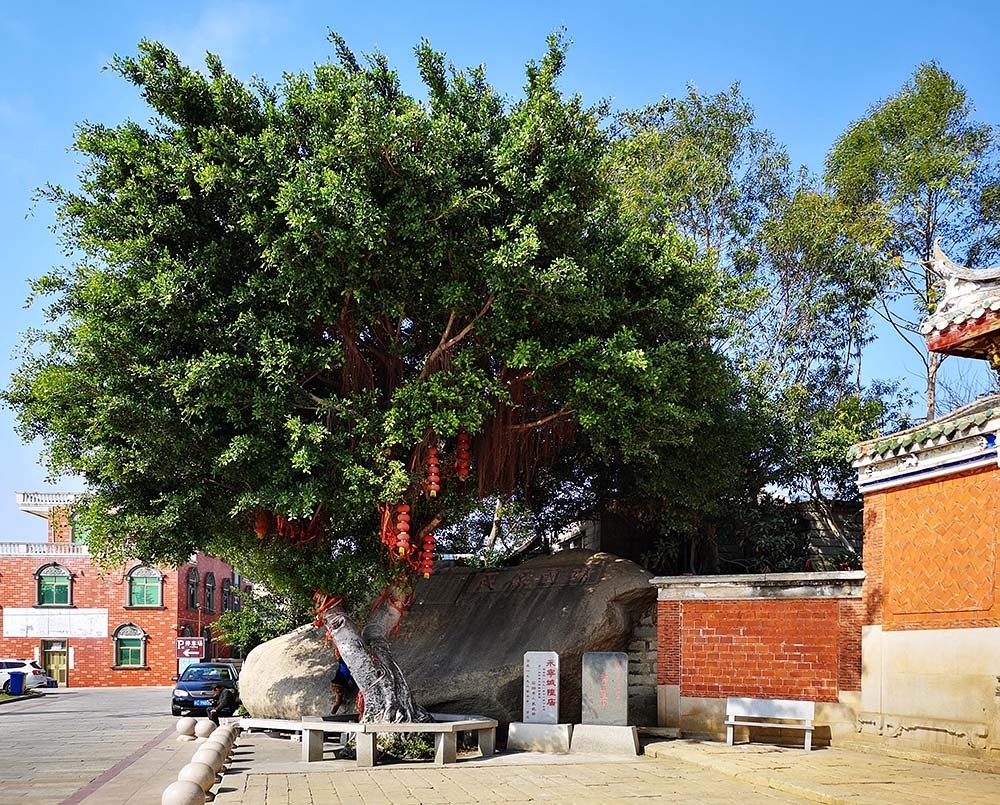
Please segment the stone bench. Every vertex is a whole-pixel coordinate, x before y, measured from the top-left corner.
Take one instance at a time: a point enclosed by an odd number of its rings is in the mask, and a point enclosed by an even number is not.
[[[455,762],[457,757],[457,736],[459,732],[471,731],[476,733],[478,746],[483,757],[494,755],[497,720],[477,716],[430,713],[435,722],[409,722],[391,723],[365,722],[363,735],[356,735],[357,749],[357,765],[363,767],[373,767],[377,761],[376,735],[380,734],[397,733],[430,734],[434,736],[435,753],[434,764],[439,765]]]
[[[804,731],[804,747],[807,752],[811,749],[815,703],[796,700],[760,699],[737,697],[728,697],[726,711],[727,745],[734,745],[734,726],[761,727],[776,729],[792,729]],[[797,721],[803,723],[779,723],[779,720],[788,721]]]
[[[245,717],[240,719],[240,725],[244,730],[277,731],[302,734],[302,762],[322,761],[326,734],[340,734],[342,743],[346,743],[348,735],[354,734],[356,742],[358,767],[373,767],[377,761],[376,735],[393,733],[430,734],[434,735],[435,753],[434,763],[438,765],[455,762],[457,757],[457,736],[459,732],[470,731],[476,733],[478,746],[483,757],[494,755],[497,720],[473,716],[432,713],[433,722],[401,722],[397,723],[379,722],[360,722],[313,716],[299,720],[285,719],[265,719]]]
[[[302,745],[302,762],[312,762],[322,760],[326,734],[338,734],[342,744],[346,744],[349,735],[363,733],[365,725],[352,721],[327,720],[318,716],[311,717],[307,716],[301,720],[283,719],[270,719],[243,717],[239,722],[242,729],[250,731],[268,731],[287,732],[301,735]]]

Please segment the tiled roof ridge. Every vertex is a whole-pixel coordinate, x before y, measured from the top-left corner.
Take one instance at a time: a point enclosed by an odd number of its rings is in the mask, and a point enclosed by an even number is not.
[[[854,446],[849,457],[853,459],[878,455],[903,447],[907,447],[943,436],[948,437],[959,431],[963,431],[974,425],[983,425],[995,416],[1000,417],[1000,394],[993,394],[979,399],[944,416],[898,432],[866,441]]]

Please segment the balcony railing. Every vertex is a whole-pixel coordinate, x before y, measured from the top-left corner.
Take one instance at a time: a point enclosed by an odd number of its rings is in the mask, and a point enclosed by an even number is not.
[[[60,542],[0,542],[0,556],[89,556],[88,546],[84,543]]]
[[[21,508],[43,508],[72,505],[80,495],[78,493],[68,492],[16,492],[17,505]]]

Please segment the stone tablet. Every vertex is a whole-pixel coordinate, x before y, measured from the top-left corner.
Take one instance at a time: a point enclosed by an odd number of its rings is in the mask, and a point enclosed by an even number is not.
[[[523,684],[523,722],[539,724],[558,724],[559,670],[559,657],[555,651],[530,651],[524,653],[523,666],[524,671]]]
[[[623,652],[588,652],[583,654],[582,665],[582,724],[590,724],[623,726],[627,725],[627,703],[628,655]]]

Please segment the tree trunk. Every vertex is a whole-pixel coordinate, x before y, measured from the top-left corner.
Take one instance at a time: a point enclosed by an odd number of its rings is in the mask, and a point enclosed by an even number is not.
[[[927,402],[927,421],[932,421],[936,415],[936,378],[939,366],[942,359],[941,354],[930,352],[927,367],[927,390],[926,394]]]
[[[501,527],[500,523],[502,515],[502,498],[498,495],[496,501],[494,514],[491,531],[488,537],[485,550],[486,554],[490,554],[494,551],[497,538],[500,532]]]
[[[348,615],[341,605],[332,607],[321,614],[329,635],[334,642],[344,662],[349,668],[363,698],[363,710],[360,720],[372,722],[424,722],[433,720],[429,713],[415,702],[402,672],[394,660],[389,645],[389,638],[400,622],[411,591],[402,585],[390,585],[383,594],[363,630]]]

